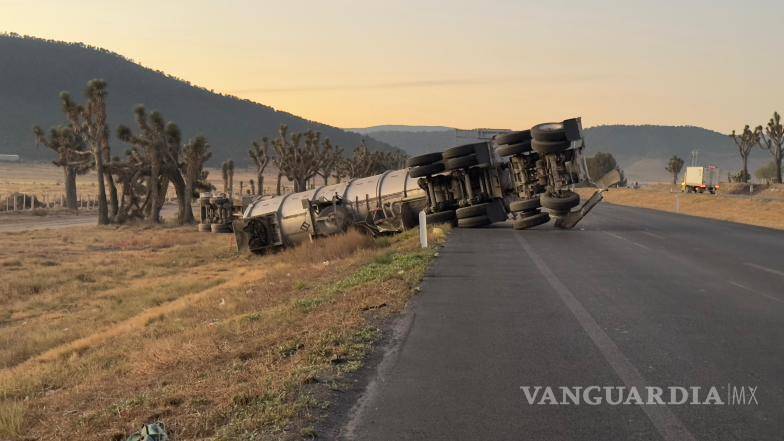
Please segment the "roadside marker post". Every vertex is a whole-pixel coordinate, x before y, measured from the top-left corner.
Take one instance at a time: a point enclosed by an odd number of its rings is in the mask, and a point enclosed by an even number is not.
[[[427,230],[426,219],[426,215],[425,210],[421,210],[419,214],[419,228],[420,244],[422,248],[428,248]]]

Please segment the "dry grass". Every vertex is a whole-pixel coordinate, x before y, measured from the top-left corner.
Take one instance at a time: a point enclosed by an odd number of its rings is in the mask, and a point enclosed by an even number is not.
[[[729,186],[722,184],[723,191],[719,195],[701,194],[687,194],[681,193],[679,188],[674,187],[664,184],[636,189],[612,189],[604,194],[605,201],[615,204],[647,208],[671,212],[676,212],[676,196],[679,204],[679,213],[694,216],[728,221],[777,229],[784,229],[784,198],[780,197],[781,189],[774,187],[759,192],[752,198],[725,193]]]
[[[52,201],[64,194],[63,173],[62,168],[46,163],[0,163],[0,201],[12,193],[18,192],[36,196],[41,201]],[[90,173],[77,177],[77,187],[78,193],[86,198],[93,197],[98,193],[95,173]],[[241,180],[243,184],[243,192],[250,189],[249,180],[258,180],[253,168],[236,168],[234,178],[235,194],[239,193]],[[265,194],[274,194],[277,176],[277,171],[270,165],[265,172],[264,182]],[[220,168],[207,168],[208,173],[208,180],[218,191],[222,191],[223,187],[222,174]],[[282,184],[283,191],[292,191],[294,185],[284,177]],[[168,196],[172,198],[176,197],[173,189],[170,185]],[[322,178],[317,177],[317,186],[323,183]]]
[[[80,439],[120,439],[145,422],[162,419],[178,439],[298,439],[312,432],[312,422],[328,408],[329,390],[341,388],[344,375],[359,368],[366,353],[380,336],[377,321],[402,309],[433,255],[431,250],[419,250],[415,232],[377,240],[355,233],[322,240],[269,256],[235,256],[227,236],[208,235],[181,228],[91,228],[0,235],[0,290],[6,295],[0,296],[0,341],[13,343],[0,346],[0,439],[61,439],[65,433],[79,433]],[[443,233],[432,240],[443,241]]]

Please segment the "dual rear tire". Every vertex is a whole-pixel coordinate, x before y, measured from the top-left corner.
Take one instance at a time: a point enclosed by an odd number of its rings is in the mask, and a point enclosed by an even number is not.
[[[230,224],[217,223],[213,223],[211,224],[210,225],[210,229],[212,233],[230,233],[232,232],[232,228]]]
[[[493,223],[487,215],[488,208],[491,204],[487,203],[481,203],[475,205],[459,208],[456,210],[457,222],[458,227],[465,228],[476,228],[489,225]]]

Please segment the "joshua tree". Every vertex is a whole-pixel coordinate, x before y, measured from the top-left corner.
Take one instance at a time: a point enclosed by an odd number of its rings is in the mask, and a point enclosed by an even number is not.
[[[255,189],[251,191],[255,194],[263,195],[264,171],[270,161],[270,142],[267,137],[263,137],[260,141],[253,141],[252,146],[249,151],[250,156],[256,166],[256,170],[258,186],[258,194]],[[251,181],[251,185],[253,188],[253,181]]]
[[[278,138],[273,143],[276,155],[274,162],[280,173],[278,187],[280,182],[280,176],[285,176],[294,183],[294,191],[302,191],[306,189],[307,182],[318,172],[320,160],[319,156],[320,150],[320,133],[310,131],[304,134],[294,133],[289,138],[287,126],[281,125]],[[305,139],[304,146],[302,143],[303,135]]]
[[[778,183],[782,183],[782,161],[783,155],[782,146],[784,143],[784,127],[781,122],[781,117],[778,112],[774,112],[773,116],[769,121],[764,130],[764,136],[762,133],[762,129],[758,128],[760,133],[759,140],[760,147],[769,151],[773,157],[773,162],[775,169],[775,174],[773,177],[773,182]]]
[[[204,136],[198,136],[186,144],[183,150],[184,156],[184,176],[186,191],[184,204],[188,209],[191,214],[189,222],[193,222],[193,217],[191,209],[192,199],[199,186],[202,177],[204,164],[211,158],[210,146]]]
[[[61,92],[60,97],[63,110],[76,134],[82,137],[94,155],[98,181],[99,224],[108,224],[110,220],[109,208],[107,204],[106,184],[110,189],[112,207],[111,218],[117,214],[118,206],[116,187],[111,174],[107,170],[107,165],[111,165],[111,155],[108,140],[109,131],[107,123],[106,104],[106,81],[95,79],[88,82],[85,94],[87,100],[85,106],[81,106],[73,101],[68,92]]]
[[[209,145],[203,136],[196,137],[183,147],[179,128],[174,122],[167,122],[159,112],[153,112],[148,115],[144,106],[138,106],[134,111],[140,134],[134,135],[129,128],[121,125],[118,129],[118,138],[132,145],[132,149],[128,151],[126,161],[114,160],[113,172],[117,174],[123,185],[123,199],[118,218],[135,217],[134,211],[147,216],[149,223],[160,223],[160,212],[170,182],[177,193],[179,224],[194,223],[194,218],[191,205],[194,193],[197,189],[210,187],[205,183],[206,173],[203,169],[204,163],[210,158]],[[139,193],[147,196],[143,204],[139,205]]]
[[[729,135],[737,145],[742,161],[742,170],[739,176],[739,181],[744,182],[748,182],[750,178],[748,170],[748,158],[753,147],[758,144],[761,133],[761,126],[752,131],[748,125],[745,125],[743,132],[739,135],[734,131]]]
[[[64,168],[64,176],[66,207],[73,210],[78,210],[76,184],[76,176],[86,173],[94,166],[94,160],[92,154],[86,147],[82,138],[76,134],[71,126],[60,126],[51,128],[48,138],[42,129],[37,126],[33,128],[37,144],[46,146],[57,153],[57,158],[53,163]]]
[[[324,185],[328,184],[329,177],[335,173],[339,163],[342,158],[343,150],[337,146],[332,145],[329,139],[325,139],[323,142],[323,148],[321,152],[317,174],[324,178]]]
[[[369,176],[386,170],[400,168],[405,161],[405,156],[399,152],[392,153],[386,152],[371,152],[367,147],[363,141],[354,151],[352,157],[341,160],[338,166],[337,174],[339,179],[344,177],[351,178],[356,178]]]
[[[234,165],[233,160],[230,159],[225,161],[222,165],[223,191],[227,194],[231,195],[233,192],[233,187]]]
[[[677,184],[677,179],[682,169],[684,164],[684,160],[676,155],[673,155],[669,160],[667,165],[665,169],[667,171],[673,175],[673,184]]]
[[[118,139],[130,143],[134,148],[132,155],[136,157],[138,165],[146,169],[147,181],[147,200],[145,204],[145,212],[149,222],[154,224],[160,222],[160,211],[163,205],[170,178],[173,174],[172,169],[174,164],[178,164],[180,137],[179,129],[172,123],[167,124],[161,114],[155,111],[148,115],[144,106],[140,105],[134,109],[135,118],[139,128],[139,135],[134,135],[129,128],[122,126],[118,127]],[[180,212],[181,220],[184,213]],[[179,195],[183,187],[178,190]]]

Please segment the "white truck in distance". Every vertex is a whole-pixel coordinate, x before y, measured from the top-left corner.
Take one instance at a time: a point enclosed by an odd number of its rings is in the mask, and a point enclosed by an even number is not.
[[[712,165],[704,167],[702,166],[691,167],[687,167],[682,184],[682,192],[693,193],[697,192],[702,193],[706,191],[714,195],[719,189],[719,171],[718,167]]]

